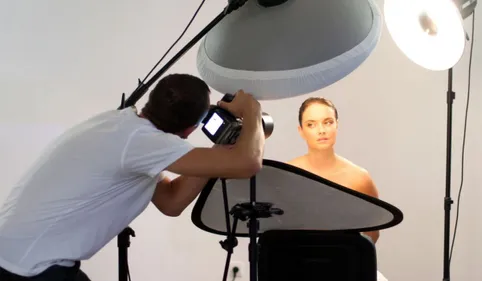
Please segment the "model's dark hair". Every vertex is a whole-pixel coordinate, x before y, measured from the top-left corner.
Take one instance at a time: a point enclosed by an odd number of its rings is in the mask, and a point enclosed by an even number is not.
[[[325,105],[333,109],[335,113],[335,119],[338,120],[338,112],[333,102],[325,98],[321,97],[310,97],[305,100],[301,105],[299,109],[299,112],[298,117],[300,126],[302,126],[302,117],[304,112],[310,104],[317,103]]]
[[[168,133],[178,133],[188,128],[197,124],[209,108],[209,98],[210,90],[207,84],[199,78],[188,74],[170,74],[160,80],[153,90],[150,92],[148,101],[142,110],[142,114],[154,124],[158,129]]]

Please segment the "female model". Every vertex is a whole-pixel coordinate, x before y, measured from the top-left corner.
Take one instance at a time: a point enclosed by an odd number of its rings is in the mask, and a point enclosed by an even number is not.
[[[308,171],[330,181],[373,197],[378,198],[378,192],[376,187],[367,171],[335,153],[334,148],[336,141],[338,125],[338,113],[336,108],[332,102],[324,98],[316,97],[312,97],[305,100],[300,107],[298,116],[299,122],[298,132],[307,144],[308,150],[306,154],[288,161],[289,164]],[[371,238],[375,244],[379,237],[379,231],[363,233]]]
[[[343,186],[357,191],[373,197],[378,198],[378,191],[368,172],[367,171],[335,153],[334,148],[336,141],[338,125],[338,113],[334,104],[330,101],[324,98],[316,97],[312,97],[305,100],[300,107],[298,116],[299,122],[298,130],[300,135],[306,142],[308,149],[306,154],[293,159],[286,163],[300,168]],[[370,237],[375,244],[379,237],[379,230],[363,233]],[[386,281],[386,278],[378,271],[377,276],[378,281]]]

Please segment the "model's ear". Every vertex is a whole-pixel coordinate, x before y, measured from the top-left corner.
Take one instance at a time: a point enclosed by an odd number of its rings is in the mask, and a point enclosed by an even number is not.
[[[298,126],[298,132],[300,136],[304,139],[305,139],[304,132],[303,133],[303,128],[300,126]]]

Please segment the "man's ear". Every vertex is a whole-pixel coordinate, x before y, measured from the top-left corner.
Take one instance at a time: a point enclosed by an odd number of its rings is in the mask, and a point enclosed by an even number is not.
[[[184,139],[187,139],[191,133],[195,130],[196,130],[197,126],[195,125],[196,126],[192,126],[186,129],[179,133],[179,136]]]

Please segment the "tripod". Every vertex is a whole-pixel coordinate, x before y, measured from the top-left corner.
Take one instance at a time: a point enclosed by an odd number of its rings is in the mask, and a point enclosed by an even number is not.
[[[258,248],[257,239],[259,227],[259,219],[272,217],[274,215],[283,215],[284,211],[277,208],[272,208],[273,203],[256,202],[256,176],[250,177],[250,201],[234,205],[230,212],[229,209],[226,183],[224,179],[222,179],[222,189],[225,213],[227,234],[227,239],[220,242],[222,248],[228,251],[223,276],[223,281],[227,280],[228,271],[233,250],[237,246],[236,231],[237,224],[239,220],[244,221],[248,221],[249,235],[249,252],[250,274],[250,281],[256,281],[258,275],[257,271],[258,259]],[[230,214],[234,217],[232,230],[230,226]]]
[[[122,95],[121,104],[118,109],[119,110],[132,106],[140,99],[155,82],[157,80],[188,51],[226,16],[235,10],[236,10],[245,4],[247,0],[229,0],[229,3],[218,16],[214,19],[192,39],[175,55],[150,79],[145,83],[139,80],[138,86],[130,96],[125,101],[125,94]],[[128,248],[130,245],[130,236],[135,237],[135,233],[130,227],[126,227],[118,236],[118,245],[119,267],[119,281],[129,281],[128,258]]]

